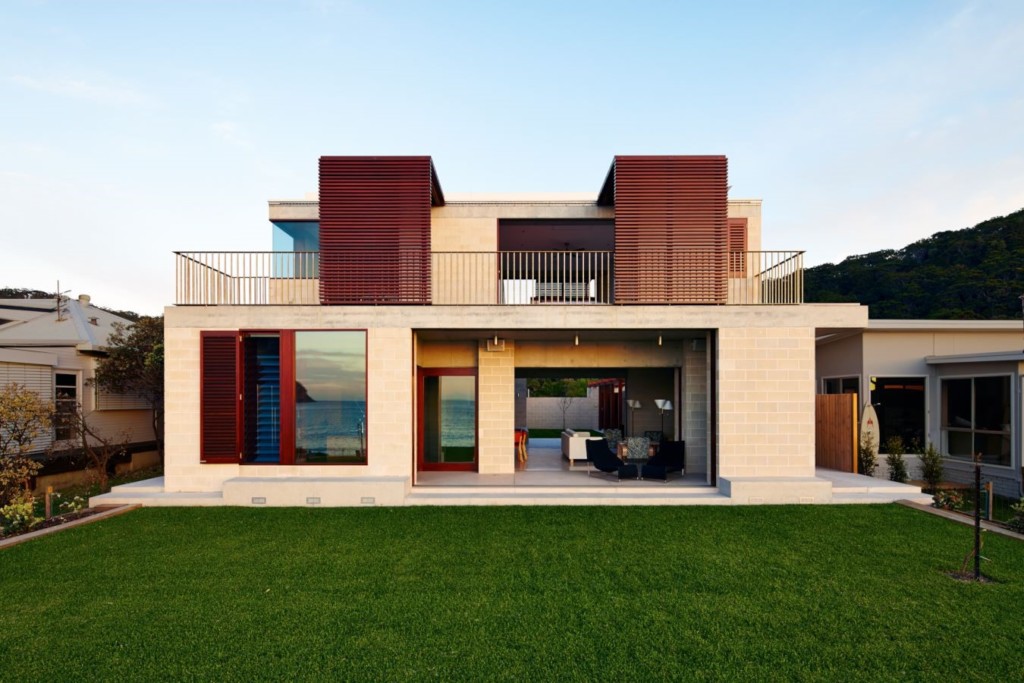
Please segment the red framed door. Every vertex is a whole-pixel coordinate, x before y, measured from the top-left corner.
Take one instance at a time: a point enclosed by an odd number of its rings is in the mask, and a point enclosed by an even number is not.
[[[478,466],[477,407],[478,403],[477,376],[476,368],[419,368],[418,373],[417,465],[420,471],[476,471]]]

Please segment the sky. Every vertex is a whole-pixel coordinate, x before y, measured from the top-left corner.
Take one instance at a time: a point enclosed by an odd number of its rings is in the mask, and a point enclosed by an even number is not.
[[[730,197],[763,199],[763,249],[805,250],[807,266],[907,244],[941,230],[959,229],[1024,208],[1024,2],[955,0],[731,2],[421,1],[43,1],[3,0],[0,17],[0,286],[89,293],[97,305],[157,315],[174,300],[174,251],[270,250],[267,199],[300,198],[316,189],[318,156],[353,154],[431,154],[445,192],[597,192],[615,154],[725,154],[729,159]]]

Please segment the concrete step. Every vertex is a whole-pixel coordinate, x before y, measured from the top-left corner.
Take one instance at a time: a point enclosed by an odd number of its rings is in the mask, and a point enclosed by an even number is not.
[[[669,491],[639,491],[620,488],[601,491],[590,489],[578,489],[567,491],[553,491],[546,487],[521,487],[514,489],[510,487],[489,487],[484,490],[475,490],[464,487],[447,487],[443,490],[436,490],[441,487],[430,487],[430,490],[416,489],[406,497],[406,504],[411,505],[731,505],[730,499],[722,495],[715,489],[692,490],[685,493]]]
[[[122,505],[135,504],[147,507],[188,506],[219,506],[225,504],[222,492],[177,492],[149,491],[126,493],[111,491],[111,492],[90,498],[90,507],[96,507],[102,505]]]
[[[154,493],[163,492],[164,488],[164,476],[142,480],[112,487],[111,493],[123,494],[146,493]]]

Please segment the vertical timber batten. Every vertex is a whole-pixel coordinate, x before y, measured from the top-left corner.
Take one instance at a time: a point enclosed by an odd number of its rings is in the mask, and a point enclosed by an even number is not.
[[[728,260],[727,158],[723,156],[617,156],[611,171],[612,193],[615,209],[615,302],[621,304],[726,304]],[[598,201],[607,201],[609,192],[607,184]]]
[[[325,157],[320,158],[320,300],[322,304],[429,304],[431,275],[430,208],[445,202],[430,157]]]

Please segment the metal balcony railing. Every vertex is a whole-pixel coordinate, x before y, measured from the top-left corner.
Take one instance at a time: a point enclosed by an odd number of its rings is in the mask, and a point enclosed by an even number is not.
[[[504,251],[500,252],[431,252],[429,303],[433,305],[606,305],[615,303],[614,251]],[[176,252],[176,305],[315,305],[320,303],[320,252]],[[803,251],[730,252],[710,251],[698,254],[702,268],[690,275],[673,271],[672,262],[685,264],[693,260],[659,253],[650,257],[648,266],[641,268],[646,303],[692,303],[669,295],[669,273],[675,297],[703,294],[709,288],[707,280],[714,277],[716,292],[725,284],[725,299],[717,298],[713,303],[744,305],[779,305],[803,303]]]

